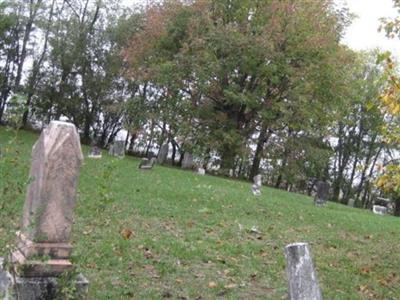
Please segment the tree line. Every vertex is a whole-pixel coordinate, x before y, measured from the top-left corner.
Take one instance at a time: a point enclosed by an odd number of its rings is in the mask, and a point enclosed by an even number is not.
[[[383,55],[377,52],[354,52],[340,42],[352,16],[347,9],[338,7],[330,0],[201,0],[183,1],[173,0],[151,3],[141,7],[125,7],[119,1],[77,0],[16,0],[0,2],[0,123],[18,122],[23,127],[41,126],[64,117],[76,124],[84,143],[108,147],[121,131],[126,131],[126,150],[133,154],[148,155],[165,143],[171,144],[172,154],[171,164],[180,165],[185,151],[193,154],[204,167],[214,166],[218,173],[248,179],[261,172],[265,174],[266,183],[275,187],[310,194],[318,180],[332,183],[332,200],[346,203],[351,198],[357,199],[357,206],[368,207],[377,193],[375,182],[381,167],[395,156],[393,145],[387,142],[381,128],[390,121],[377,104],[387,82],[385,68],[375,60]]]

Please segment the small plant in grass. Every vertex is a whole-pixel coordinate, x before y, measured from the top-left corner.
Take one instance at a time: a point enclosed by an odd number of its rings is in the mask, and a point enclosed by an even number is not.
[[[78,292],[76,286],[76,279],[78,275],[78,273],[75,269],[73,270],[64,272],[61,276],[57,278],[57,294],[55,299],[58,300],[68,300],[79,299],[78,294]]]
[[[111,182],[112,182],[116,172],[116,162],[113,158],[111,161],[107,161],[104,165],[101,171],[99,178],[99,182],[98,187],[100,204],[99,209],[103,210],[108,206],[114,201],[112,190],[110,187]]]

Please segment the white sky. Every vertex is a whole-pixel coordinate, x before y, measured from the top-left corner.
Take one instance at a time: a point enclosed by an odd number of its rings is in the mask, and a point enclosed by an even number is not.
[[[400,15],[393,7],[393,0],[335,0],[340,5],[346,4],[350,11],[358,16],[353,22],[353,23],[348,29],[343,41],[347,45],[356,50],[361,50],[370,49],[378,47],[384,50],[388,50],[400,57],[400,39],[390,39],[386,38],[384,32],[377,32],[380,25],[380,18],[385,17],[393,17]]]
[[[346,5],[350,10],[350,11],[358,16],[353,22],[353,23],[348,29],[343,41],[346,44],[354,50],[363,50],[372,49],[378,47],[383,50],[388,50],[400,58],[400,39],[388,39],[383,32],[377,32],[381,22],[378,20],[383,17],[394,17],[400,14],[394,9],[392,0],[335,0],[336,3],[341,6]],[[148,0],[122,0],[126,5],[145,4]]]

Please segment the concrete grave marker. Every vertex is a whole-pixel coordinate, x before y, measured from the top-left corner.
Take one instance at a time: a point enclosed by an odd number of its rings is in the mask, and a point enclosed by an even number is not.
[[[377,205],[373,205],[373,213],[379,215],[386,215],[388,211],[388,208],[384,206]]]
[[[168,143],[161,146],[157,157],[157,163],[160,164],[164,164],[167,159],[169,148],[169,147]]]
[[[185,169],[192,169],[194,165],[193,156],[191,153],[185,151],[184,156],[182,163],[182,168]]]
[[[197,169],[197,174],[200,175],[205,175],[206,174],[206,170],[204,168],[200,167]]]
[[[15,279],[14,283],[19,294],[17,299],[51,299],[57,287],[56,277],[67,271],[72,270],[73,266],[69,259],[72,249],[70,238],[73,221],[73,211],[75,206],[77,186],[80,167],[83,161],[83,157],[78,133],[74,125],[66,122],[52,121],[48,127],[43,130],[32,151],[32,160],[30,172],[31,182],[28,187],[24,208],[21,229],[17,236],[17,250],[12,253],[11,257],[12,267],[15,272]],[[87,291],[88,281],[81,276],[76,285],[77,290],[83,292]]]
[[[261,195],[262,179],[262,175],[258,174],[260,175],[256,175],[253,179],[254,183],[252,186],[252,192],[254,196],[259,196]]]
[[[109,153],[110,155],[115,157],[122,158],[125,156],[125,142],[123,141],[114,141],[114,143],[110,146]]]
[[[355,206],[355,199],[352,198],[348,200],[348,206],[353,207]]]
[[[156,159],[157,158],[151,158],[150,160],[147,158],[143,158],[139,165],[139,169],[148,170],[152,169],[155,163]]]
[[[316,194],[314,200],[314,204],[317,206],[325,206],[328,200],[330,188],[330,184],[322,181],[318,181],[317,184],[316,189]]]
[[[284,252],[286,260],[286,271],[288,279],[289,291],[289,300],[322,300],[322,295],[320,290],[309,247],[307,243],[293,243],[295,244],[290,244],[285,247]]]
[[[96,158],[94,159],[101,158],[102,156],[101,150],[100,148],[96,146],[92,146],[89,153],[88,158]]]

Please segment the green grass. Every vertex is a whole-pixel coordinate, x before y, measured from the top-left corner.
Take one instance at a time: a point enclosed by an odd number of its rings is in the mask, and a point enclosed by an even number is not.
[[[316,208],[309,197],[264,187],[260,198],[253,197],[250,191],[250,183],[207,176],[199,176],[191,172],[158,166],[149,172],[137,169],[139,160],[129,157],[119,160],[112,159],[104,151],[102,160],[93,160],[86,158],[81,171],[73,232],[74,260],[78,268],[90,281],[90,299],[216,299],[285,299],[287,292],[283,246],[293,242],[310,242],[324,299],[400,299],[400,219],[388,216],[382,217],[374,215],[370,212],[331,203],[325,208]],[[38,135],[21,131],[18,144],[19,160],[0,165],[0,185],[5,186],[7,181],[18,180],[23,183],[27,181],[31,148]],[[14,240],[14,233],[18,228],[26,186],[9,201],[0,214],[0,254],[6,254],[7,250],[5,246]],[[4,145],[12,137],[12,133],[0,127],[0,144]],[[133,234],[126,241],[120,233],[124,229],[132,230]],[[254,225],[262,234],[254,234],[249,231]],[[83,147],[85,157],[88,149]],[[6,175],[15,177],[9,180]]]

